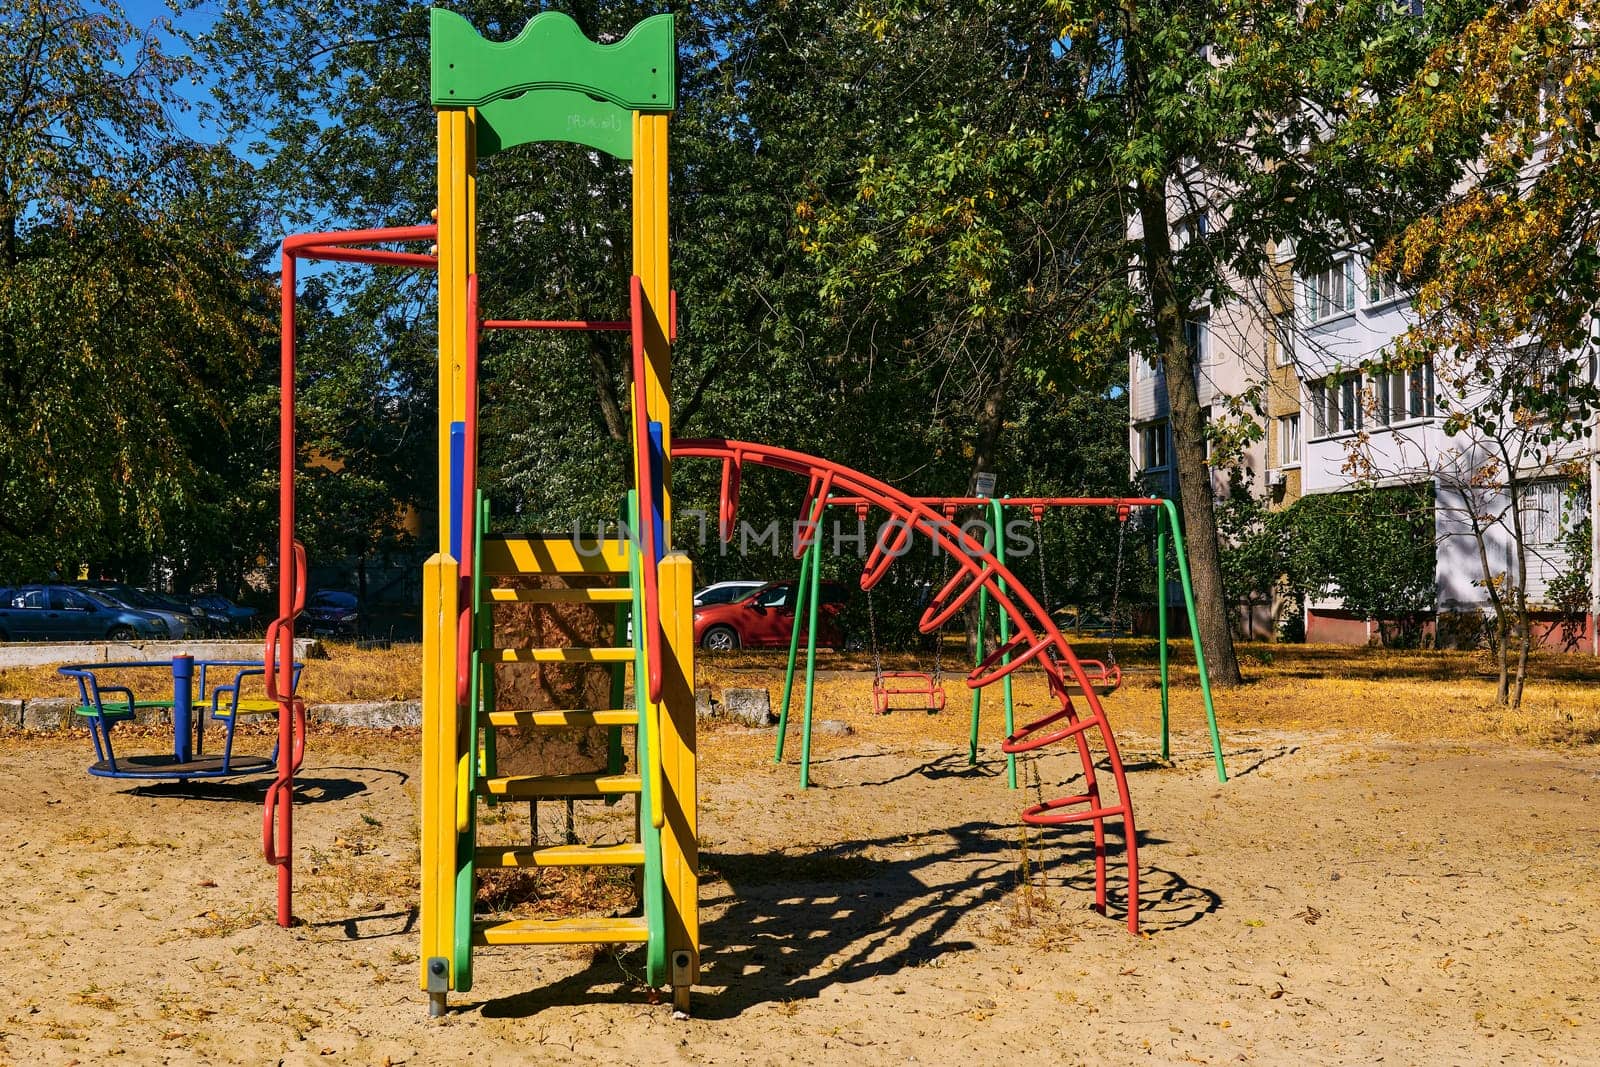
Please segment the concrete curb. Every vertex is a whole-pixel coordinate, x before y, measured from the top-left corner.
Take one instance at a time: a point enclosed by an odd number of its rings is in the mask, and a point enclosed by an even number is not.
[[[0,668],[61,665],[72,663],[102,663],[135,660],[169,659],[178,654],[187,653],[198,659],[214,659],[261,660],[265,648],[260,639],[234,640],[42,643],[16,642],[0,644]],[[321,642],[314,638],[296,638],[295,653],[297,660],[319,659],[326,657]]]
[[[308,707],[308,720],[317,725],[378,729],[416,728],[421,726],[421,701],[390,701],[385,702],[324,704]],[[39,732],[59,731],[70,726],[83,726],[83,720],[72,712],[76,699],[52,697],[25,699],[0,699],[0,727]],[[142,709],[135,718],[140,723],[170,723],[170,713],[164,709]]]

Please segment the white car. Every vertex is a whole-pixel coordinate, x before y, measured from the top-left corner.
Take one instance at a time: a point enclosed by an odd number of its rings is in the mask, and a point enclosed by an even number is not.
[[[695,593],[693,600],[694,607],[716,604],[730,603],[769,584],[763,581],[735,580],[715,583],[704,588]]]

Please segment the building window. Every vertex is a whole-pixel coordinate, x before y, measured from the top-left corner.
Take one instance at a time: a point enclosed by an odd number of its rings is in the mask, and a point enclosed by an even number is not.
[[[1347,258],[1334,264],[1328,269],[1309,276],[1306,280],[1306,304],[1310,321],[1317,322],[1343,314],[1355,308],[1354,261]]]
[[[1408,370],[1384,372],[1376,377],[1376,406],[1379,420],[1384,426],[1415,419],[1428,418],[1434,416],[1434,387],[1431,362]]]
[[[1137,354],[1133,357],[1135,380],[1141,382],[1158,380],[1164,376],[1164,369],[1162,363],[1155,357],[1143,354]]]
[[[1363,398],[1360,375],[1352,373],[1344,375],[1332,375],[1325,379],[1308,383],[1308,406],[1312,412],[1313,436],[1320,437],[1361,430],[1363,426]]]
[[[1359,376],[1349,376],[1339,382],[1339,428],[1344,431],[1359,429],[1361,425],[1362,405],[1361,385]]]
[[[1211,349],[1208,318],[1202,316],[1184,320],[1184,337],[1187,350],[1192,365],[1197,366],[1208,365],[1211,360]]]
[[[1168,424],[1164,421],[1144,425],[1139,428],[1139,458],[1141,470],[1148,471],[1164,469],[1168,466]]]
[[[1367,265],[1367,304],[1372,305],[1379,305],[1395,299],[1403,294],[1396,276],[1391,272],[1380,272],[1370,261]]]
[[[1279,434],[1279,466],[1284,467],[1299,465],[1301,458],[1300,417],[1297,413],[1278,418]]]
[[[1588,515],[1587,493],[1570,494],[1571,483],[1563,479],[1548,479],[1528,483],[1518,487],[1524,542],[1531,546],[1555,546]]]
[[[1177,222],[1174,227],[1175,245],[1179,248],[1186,247],[1197,239],[1206,237],[1210,232],[1209,213],[1203,209]]]

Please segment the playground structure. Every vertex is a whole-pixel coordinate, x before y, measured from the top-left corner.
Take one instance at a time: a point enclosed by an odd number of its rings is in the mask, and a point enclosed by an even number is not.
[[[1155,543],[1160,701],[1160,757],[1170,759],[1170,680],[1166,557],[1169,540],[1173,546],[1218,781],[1228,781],[1203,648],[1199,640],[1193,589],[1176,505],[1164,498],[1018,497],[916,497],[916,503],[938,513],[949,527],[961,509],[981,509],[983,531],[983,543],[1001,564],[1005,563],[1005,509],[1027,509],[1037,529],[1046,508],[1114,508],[1119,526],[1119,593],[1122,545],[1129,514],[1135,509],[1151,509],[1156,517]],[[801,568],[778,727],[774,761],[782,763],[794,689],[802,615],[807,619],[802,714],[801,788],[808,788],[817,649],[814,605],[822,561],[821,532],[796,548]],[[873,621],[875,710],[886,714],[890,695],[925,696],[927,711],[941,711],[946,702],[937,665],[933,676],[921,671],[882,671]],[[1108,651],[1108,661],[1079,660],[1088,682],[1067,681],[1068,695],[1105,697],[1121,685],[1122,673]],[[968,757],[969,766],[977,763],[982,694],[973,686]],[[875,504],[866,498],[841,495],[827,498],[826,506],[852,509],[863,523]],[[1002,678],[1005,735],[1010,739],[1015,732],[1013,678],[1008,671]],[[987,585],[978,594],[977,649],[983,650],[990,595]],[[877,538],[875,552],[903,555],[909,544],[896,532]],[[1002,610],[998,618],[998,638],[1002,649],[1012,642],[1012,617]],[[1008,787],[1017,789],[1016,756],[1022,750],[1009,743],[1006,748]],[[1034,547],[1041,555],[1041,594],[1043,590],[1043,544]],[[1010,653],[1002,653],[998,662],[1009,665]],[[888,531],[900,520],[892,514]],[[997,592],[1004,592],[1008,586],[1001,580]]]
[[[292,923],[292,792],[304,752],[305,705],[296,694],[292,653],[296,618],[306,604],[306,557],[294,534],[295,261],[317,259],[436,270],[439,302],[438,540],[424,572],[420,983],[433,1015],[445,1011],[449,992],[471,989],[475,949],[490,945],[642,944],[646,985],[670,987],[674,1006],[686,1010],[699,971],[697,781],[693,680],[692,564],[672,545],[671,474],[679,457],[722,461],[721,533],[731,532],[744,466],[768,465],[806,477],[804,552],[820,542],[820,519],[835,494],[888,513],[902,531],[895,547],[874,549],[860,580],[864,590],[877,583],[913,534],[928,537],[955,562],[955,575],[937,592],[918,625],[935,631],[978,595],[994,602],[1006,621],[1006,640],[967,675],[976,690],[1031,662],[1044,669],[1057,708],[1007,736],[1008,753],[1070,739],[1081,763],[1083,793],[1036,805],[1022,814],[1030,823],[1091,823],[1098,910],[1108,903],[1106,823],[1119,821],[1127,870],[1127,926],[1138,930],[1137,836],[1124,768],[1092,678],[1045,611],[988,546],[944,522],[938,511],[880,481],[821,458],[749,442],[672,439],[670,374],[677,308],[668,271],[667,122],[675,103],[675,48],[671,15],[648,17],[614,45],[593,44],[563,13],[541,12],[513,42],[491,43],[454,12],[431,12],[431,100],[436,110],[439,188],[434,225],[294,236],[284,241],[280,462],[279,612],[266,633],[266,688],[279,713],[279,755],[263,818],[263,851],[278,873],[278,922]],[[488,506],[477,486],[479,339],[485,330],[626,331],[632,342],[632,490],[623,504],[624,536],[587,541],[490,531]],[[571,142],[633,163],[633,267],[626,320],[507,320],[481,314],[476,259],[477,160],[537,140]],[[478,872],[485,868],[629,867],[638,871],[639,915],[613,918],[497,919],[477,915]],[[478,842],[478,803],[513,799],[614,800],[636,799],[636,841],[622,845],[484,846]],[[493,608],[506,603],[581,605],[615,610],[615,634],[632,636],[601,647],[504,648],[493,645]],[[603,664],[611,673],[610,707],[543,710],[496,706],[495,664]],[[496,732],[601,727],[610,735],[608,767],[560,774],[500,774]],[[610,588],[502,588],[502,577],[609,575]],[[1115,796],[1102,795],[1092,735],[1108,763]],[[815,634],[819,567],[808,575],[810,630]],[[427,254],[371,246],[404,241],[434,241]]]
[[[73,714],[87,721],[97,760],[88,773],[99,777],[153,781],[215,779],[260,774],[274,770],[278,756],[237,756],[232,752],[236,726],[241,716],[277,711],[277,701],[245,697],[246,679],[266,676],[266,663],[235,660],[196,660],[190,655],[179,655],[168,661],[139,661],[64,665],[57,672],[77,682],[79,700]],[[133,720],[143,711],[168,712],[172,717],[174,745],[171,753],[117,755],[113,743],[113,728],[119,723]],[[101,674],[144,669],[171,669],[172,692],[171,699],[139,699],[129,684],[110,684]],[[222,752],[208,755],[203,748],[206,717],[224,724]],[[304,665],[291,663],[291,691]]]

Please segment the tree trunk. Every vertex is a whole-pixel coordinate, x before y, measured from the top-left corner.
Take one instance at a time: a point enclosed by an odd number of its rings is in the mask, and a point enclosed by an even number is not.
[[[1204,430],[1192,360],[1184,334],[1185,307],[1178,296],[1173,270],[1165,189],[1140,183],[1135,191],[1143,234],[1143,267],[1154,320],[1156,340],[1164,371],[1171,415],[1171,458],[1177,470],[1179,497],[1201,645],[1213,685],[1228,686],[1243,684],[1235,652],[1222,571],[1210,468],[1204,454]]]
[[[973,465],[967,488],[968,495],[976,495],[979,475],[996,471],[999,440],[1005,417],[1007,389],[1013,373],[1018,352],[1018,344],[1009,337],[1003,344],[996,373],[988,385],[977,414]],[[975,660],[987,654],[988,649],[977,649],[978,606],[979,598],[975,598],[964,613],[967,652]],[[995,533],[996,538],[1004,536],[1003,528]],[[981,516],[986,521],[991,517],[986,513]],[[993,645],[993,635],[989,635],[989,643]]]
[[[1507,611],[1496,584],[1488,552],[1487,533],[1475,511],[1469,511],[1469,519],[1477,548],[1484,586],[1494,617],[1494,633],[1493,642],[1498,672],[1496,705],[1504,706],[1507,702],[1509,685]],[[1471,489],[1463,490],[1463,499],[1470,510],[1472,506]]]
[[[1525,546],[1525,531],[1520,502],[1520,487],[1513,467],[1509,481],[1513,539],[1513,548],[1517,555],[1516,587],[1513,591],[1513,601],[1519,633],[1517,661],[1508,704],[1513,709],[1520,707],[1526,680],[1531,637],[1531,623],[1527,599],[1527,554]]]

